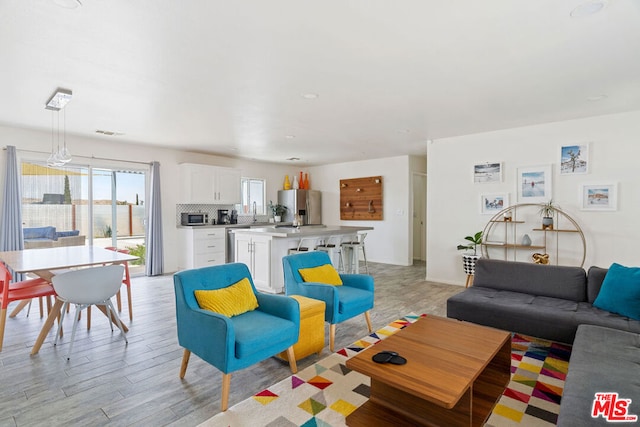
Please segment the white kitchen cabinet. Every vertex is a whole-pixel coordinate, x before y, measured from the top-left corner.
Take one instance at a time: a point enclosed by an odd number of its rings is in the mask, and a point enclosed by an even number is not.
[[[179,229],[179,270],[224,264],[226,260],[226,233],[225,228],[185,228]]]
[[[179,165],[180,171],[180,186],[181,190],[179,199],[179,203],[190,204],[237,204],[241,203],[241,171],[238,169],[198,164],[184,163]]]
[[[214,188],[217,190],[217,194],[214,193],[214,199],[217,204],[241,204],[241,171],[238,169],[222,167],[216,167]]]
[[[235,261],[246,264],[251,272],[254,284],[258,290],[273,292],[271,285],[271,238],[267,236],[257,236],[241,235],[235,234]]]

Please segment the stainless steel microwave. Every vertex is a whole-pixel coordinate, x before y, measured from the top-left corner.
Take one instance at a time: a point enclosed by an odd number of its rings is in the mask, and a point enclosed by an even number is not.
[[[181,213],[181,224],[186,226],[195,225],[203,225],[208,224],[208,213]]]

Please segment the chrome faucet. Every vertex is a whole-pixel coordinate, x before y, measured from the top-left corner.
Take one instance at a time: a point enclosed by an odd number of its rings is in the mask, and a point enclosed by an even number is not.
[[[255,200],[253,203],[253,221],[254,223],[257,222],[257,205]]]

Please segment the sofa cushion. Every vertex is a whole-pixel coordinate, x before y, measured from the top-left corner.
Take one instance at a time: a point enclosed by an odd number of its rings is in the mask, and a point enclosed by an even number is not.
[[[277,347],[279,343],[286,343],[295,332],[297,325],[292,321],[265,313],[257,309],[231,318],[235,335],[235,356],[238,358],[244,358]],[[262,333],[256,334],[256,325],[261,325],[261,329]],[[264,358],[274,355],[265,353]]]
[[[597,297],[600,291],[602,284],[607,273],[608,269],[593,266],[589,268],[587,275],[587,300],[589,303],[593,303]]]
[[[579,324],[586,324],[612,328],[630,332],[640,333],[640,321],[639,321],[604,310],[598,308],[588,303],[584,302],[582,303],[578,303],[578,309],[576,313],[576,319]]]
[[[475,285],[447,299],[447,317],[454,318],[500,329],[566,343],[572,343],[578,324],[575,317],[579,303],[575,301],[502,290],[479,286]]]
[[[23,236],[25,240],[57,240],[56,233],[56,228],[52,226],[46,226],[44,227],[33,227],[23,228]]]
[[[595,307],[625,316],[636,320],[640,320],[640,268],[636,268],[626,267],[613,262],[606,275],[599,293],[593,304]]]
[[[68,237],[79,236],[79,230],[73,230],[69,231],[64,231],[56,232],[56,239],[64,237]]]
[[[542,265],[530,263],[487,259],[482,258],[477,261],[473,285],[516,292],[529,293],[541,296],[560,298],[579,302],[586,301],[586,274],[583,268],[578,267],[547,265]]]
[[[557,425],[561,427],[595,425],[610,425],[602,418],[592,418],[591,413],[596,392],[617,392],[620,399],[633,399],[628,413],[640,416],[640,384],[636,375],[640,361],[640,335],[591,325],[580,325],[577,331],[569,364],[569,368],[563,392]]]

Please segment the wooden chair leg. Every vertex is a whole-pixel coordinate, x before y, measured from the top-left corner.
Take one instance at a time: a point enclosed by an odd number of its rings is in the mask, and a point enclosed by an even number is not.
[[[223,373],[222,389],[221,406],[221,411],[224,412],[228,409],[228,402],[230,387],[231,374],[227,374]]]
[[[330,324],[330,351],[333,352],[334,352],[334,345],[336,328],[336,324]]]
[[[20,301],[14,309],[10,314],[9,317],[13,318],[17,316],[21,310],[25,307],[30,304],[31,300],[29,298],[28,300],[24,300]]]
[[[44,317],[43,302],[43,297],[39,297],[39,302],[40,318],[42,318]]]
[[[119,313],[122,311],[121,291],[119,290],[116,295],[117,305],[117,309]]]
[[[90,330],[91,326],[91,306],[88,306],[86,311],[87,319],[87,330]]]
[[[187,368],[191,352],[190,351],[190,350],[185,349],[183,355],[180,372],[180,378],[183,379],[186,373]]]
[[[131,321],[132,321],[133,314],[132,313],[132,302],[131,289],[130,285],[127,285],[128,306],[130,322]]]
[[[369,333],[373,332],[372,331],[372,325],[370,316],[370,312],[368,311],[367,310],[364,314],[368,328]]]
[[[7,310],[6,308],[2,308],[0,311],[0,351],[2,350],[4,333],[5,329],[6,320]]]
[[[297,373],[297,365],[293,346],[292,346],[287,349],[287,355],[291,371],[293,374]]]

